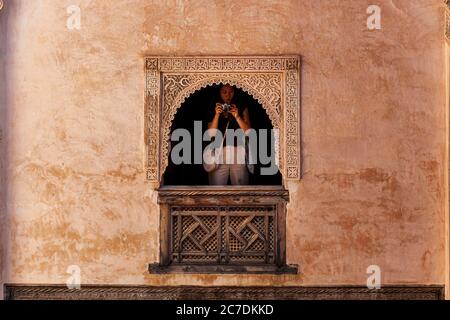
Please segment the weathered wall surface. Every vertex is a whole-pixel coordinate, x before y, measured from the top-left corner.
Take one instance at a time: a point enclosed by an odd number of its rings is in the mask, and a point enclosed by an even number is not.
[[[7,133],[5,129],[7,126],[7,104],[8,106],[7,97],[7,83],[6,79],[7,67],[7,62],[6,58],[7,52],[7,27],[6,10],[0,11],[0,299],[3,299],[3,282],[5,270],[4,258],[7,238],[5,234],[6,228],[5,224],[7,189],[6,175],[7,167],[6,160],[7,162],[7,152],[8,154],[6,139],[5,137]],[[2,5],[1,0],[0,2],[0,8]]]
[[[74,3],[69,0],[8,0],[8,15],[1,13],[2,27],[8,19],[8,42],[2,43],[2,52],[6,52],[6,80],[8,84],[7,119],[2,125],[3,144],[8,144],[7,175],[7,224],[1,224],[5,235],[5,281],[20,283],[66,283],[68,265],[81,266],[83,284],[190,284],[199,285],[366,284],[366,267],[373,264],[381,266],[383,283],[444,283],[444,125],[443,22],[441,0],[378,0],[382,10],[382,30],[368,31],[366,9],[374,1],[284,1],[238,0],[218,1],[133,1],[81,0],[81,30],[68,31],[66,7]],[[143,127],[144,55],[299,54],[303,56],[302,79],[302,132],[303,180],[289,184],[291,199],[288,209],[288,262],[300,265],[301,274],[297,276],[197,275],[148,275],[147,264],[158,260],[158,209],[155,196],[145,181]]]

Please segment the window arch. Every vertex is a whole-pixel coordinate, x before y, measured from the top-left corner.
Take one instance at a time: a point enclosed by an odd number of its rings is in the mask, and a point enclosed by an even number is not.
[[[258,100],[265,109],[275,128],[280,129],[279,142],[276,144],[280,170],[283,176],[283,180],[300,180],[300,73],[300,58],[296,56],[253,56],[249,57],[146,57],[145,135],[147,179],[154,183],[157,187],[168,164],[169,142],[172,121],[184,100],[196,91],[206,86],[221,83],[228,83],[244,90]]]
[[[217,96],[220,85],[213,84],[202,88],[196,91],[184,101],[174,117],[170,132],[172,132],[177,129],[184,129],[189,131],[191,139],[191,146],[190,150],[191,160],[190,164],[174,164],[169,152],[169,159],[168,164],[163,175],[162,185],[208,185],[208,176],[201,164],[194,164],[194,123],[201,123],[202,129],[202,135],[206,129],[211,116],[215,97]],[[263,137],[258,134],[260,129],[266,130],[267,136],[267,145],[272,148],[267,153],[273,163],[275,162],[275,138],[270,136],[273,126],[265,110],[260,103],[246,92],[239,88],[235,88],[235,99],[237,104],[241,106],[246,106],[249,110],[252,127],[257,133],[258,141]],[[255,173],[250,175],[249,185],[281,185],[281,174],[279,171],[274,175],[260,175],[261,167],[267,167],[258,162],[255,166]],[[177,143],[172,141],[169,147],[170,151]],[[202,150],[206,145],[208,143],[203,143]]]

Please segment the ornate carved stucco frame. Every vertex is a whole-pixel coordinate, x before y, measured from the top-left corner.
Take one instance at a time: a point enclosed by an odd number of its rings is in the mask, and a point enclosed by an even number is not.
[[[273,127],[279,130],[279,141],[276,145],[276,149],[279,166],[284,180],[300,180],[300,71],[301,61],[300,56],[291,55],[287,56],[180,56],[176,57],[158,56],[145,57],[146,82],[145,91],[145,124],[146,164],[147,180],[160,184],[162,180],[162,176],[168,164],[170,134],[171,124],[178,109],[185,100],[194,92],[210,85],[228,83],[242,89],[254,97],[265,109],[272,123]]]

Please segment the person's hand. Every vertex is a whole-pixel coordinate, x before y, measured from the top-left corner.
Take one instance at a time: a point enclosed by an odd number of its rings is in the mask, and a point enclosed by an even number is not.
[[[230,108],[230,111],[229,111],[233,116],[235,118],[239,117],[238,116],[238,109],[236,105],[234,104],[232,104]]]
[[[216,103],[215,111],[215,115],[219,115],[223,113],[223,109],[220,103]]]

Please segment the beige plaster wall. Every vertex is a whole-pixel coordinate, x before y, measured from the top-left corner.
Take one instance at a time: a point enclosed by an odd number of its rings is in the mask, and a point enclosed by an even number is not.
[[[445,296],[447,300],[450,299],[450,231],[450,210],[449,206],[450,202],[449,198],[450,194],[449,188],[449,184],[447,183],[444,190],[446,196],[445,201],[445,262],[446,268],[445,273],[446,281],[445,279],[446,287]],[[445,77],[446,97],[445,118],[447,121],[446,131],[445,134],[448,138],[446,144],[446,156],[445,161],[448,165],[449,161],[450,149],[449,150],[450,129],[449,124],[450,126],[450,43],[447,39],[445,46]],[[447,167],[447,170],[444,170],[444,177],[445,181],[450,181],[449,178],[450,168]]]
[[[80,265],[83,284],[190,284],[201,285],[366,284],[366,267],[373,264],[381,266],[383,283],[444,284],[444,227],[445,92],[444,85],[443,9],[440,0],[376,0],[382,11],[382,30],[369,31],[366,26],[368,0],[319,1],[315,0],[164,1],[54,0],[6,0],[6,8],[0,13],[2,40],[2,72],[0,92],[8,96],[2,100],[2,151],[3,174],[8,180],[1,185],[6,204],[1,209],[7,223],[2,223],[5,281],[19,283],[66,283],[68,265]],[[299,264],[301,272],[298,276],[197,275],[148,275],[147,264],[158,260],[158,209],[155,195],[145,181],[143,129],[144,55],[168,55],[263,54],[299,54],[303,57],[302,80],[302,137],[303,179],[290,183],[291,201],[288,208],[288,262]],[[66,7],[78,3],[82,13],[81,30],[68,31]]]

